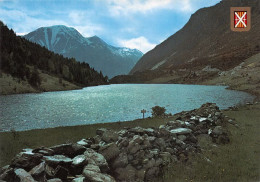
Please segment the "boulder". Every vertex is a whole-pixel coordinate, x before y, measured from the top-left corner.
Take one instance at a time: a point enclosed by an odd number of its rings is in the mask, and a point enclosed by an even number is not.
[[[72,164],[72,159],[64,156],[65,155],[55,155],[53,156],[44,156],[43,159],[47,164],[53,167],[55,167],[59,165],[68,167],[69,166]]]
[[[75,156],[83,154],[86,149],[84,146],[77,144],[60,144],[62,145],[57,145],[50,148],[54,151],[54,153],[57,155],[65,155],[72,158],[72,157],[76,157]]]
[[[43,147],[39,148],[37,148],[31,151],[34,153],[39,153],[45,156],[50,156],[54,154],[54,151],[51,149]]]
[[[181,135],[189,134],[193,131],[191,129],[187,128],[177,128],[169,131],[172,132],[170,133]]]
[[[134,127],[136,128],[132,128],[128,130],[129,132],[139,135],[143,135],[145,133],[145,129],[140,127]]]
[[[55,178],[47,180],[47,182],[62,182],[62,180],[58,178]]]
[[[121,139],[117,142],[118,144],[119,149],[120,148],[125,147],[127,147],[129,143],[129,139],[126,137],[125,137]]]
[[[105,158],[107,162],[108,160],[108,162],[117,157],[120,153],[119,147],[114,143],[109,143],[111,144],[108,144],[104,146],[103,146],[99,149],[99,153],[101,153]]]
[[[15,181],[26,182],[36,182],[33,178],[28,172],[21,168],[19,168],[14,171],[15,175]]]
[[[145,175],[145,181],[151,181],[155,179],[159,174],[160,170],[159,171],[159,167],[153,167],[149,169],[148,169]]]
[[[85,182],[85,177],[76,177],[78,178],[74,178],[71,182]]]
[[[81,140],[76,143],[79,145],[81,145],[85,147],[90,147],[92,143],[91,141],[84,139]]]
[[[172,159],[171,154],[168,152],[161,152],[159,155],[162,160],[164,166],[165,165],[169,165],[167,164],[171,163]]]
[[[135,135],[132,140],[132,141],[136,143],[141,144],[143,141],[144,140],[142,136],[136,135]]]
[[[101,138],[101,139],[107,143],[113,142],[117,141],[119,136],[116,132],[109,130],[108,130],[104,132]]]
[[[0,179],[6,181],[12,181],[15,179],[13,179],[15,175],[14,174],[14,169],[10,167],[4,169],[3,170],[0,175]]]
[[[147,169],[154,167],[156,164],[156,162],[154,158],[152,158],[145,163],[147,164],[144,164],[144,168]],[[145,162],[144,160],[143,162]]]
[[[101,172],[98,166],[92,165],[93,164],[88,164],[84,169],[82,174],[84,174],[82,175],[86,178],[87,182],[89,180],[91,182],[104,182],[102,181],[111,182],[116,182],[114,178],[112,176],[105,174],[101,173]]]
[[[52,167],[46,164],[45,167],[44,171],[45,169],[45,174],[47,178],[47,179],[54,178],[55,169]]]
[[[103,172],[107,172],[109,169],[108,164],[106,160],[103,155],[100,154],[91,149],[88,148],[85,152],[84,154],[89,164],[93,164],[98,166],[101,170]]]
[[[33,168],[33,169],[30,170],[29,173],[33,178],[39,181],[43,181],[44,179],[45,166],[45,162],[43,162],[41,163]]]
[[[147,170],[142,168],[136,171],[136,178],[141,181],[144,181],[146,171]]]
[[[145,130],[144,128],[144,133],[150,136],[153,136],[155,134],[155,130],[151,128],[146,128]]]
[[[119,181],[128,181],[126,182],[136,181],[136,172],[137,172],[135,168],[129,164],[130,165],[128,165],[124,168],[118,168],[114,171],[116,176],[116,179]]]
[[[185,141],[187,137],[184,135],[178,135],[178,139],[182,141]]]
[[[20,168],[22,168],[28,170],[32,169],[33,167],[41,163],[42,162],[41,160],[43,156],[42,154],[27,152],[22,152],[20,153],[12,160],[11,167]]]
[[[133,142],[135,141],[130,141],[128,147],[127,147],[130,154],[134,154],[141,149],[141,146],[137,143]]]
[[[169,121],[168,120],[167,125],[172,127],[174,130],[174,128],[178,128],[182,126],[182,124],[185,124],[179,121],[181,120],[176,120],[178,121]]]
[[[96,130],[96,134],[100,136],[101,136],[109,129],[104,128],[100,128]]]
[[[87,164],[87,160],[85,156],[86,155],[79,155],[75,157],[72,159],[72,166],[75,167],[79,167],[83,166]]]
[[[66,180],[69,172],[68,169],[65,168],[61,166],[57,166],[55,170],[54,175],[55,177],[61,179],[62,180]]]
[[[216,136],[221,135],[224,133],[222,126],[221,128],[221,126],[217,126],[213,129],[212,134],[214,135],[218,135]]]
[[[128,163],[128,158],[126,153],[124,152],[122,153],[120,153],[116,159],[112,162],[112,166],[114,169],[119,168],[124,168]]]

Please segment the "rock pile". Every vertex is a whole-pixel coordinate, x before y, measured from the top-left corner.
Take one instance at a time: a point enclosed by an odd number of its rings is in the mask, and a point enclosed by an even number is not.
[[[135,181],[150,181],[159,175],[163,166],[179,161],[187,161],[189,152],[199,152],[200,148],[197,142],[197,137],[201,135],[208,135],[212,138],[213,142],[220,143],[225,143],[229,142],[227,131],[223,128],[223,124],[228,120],[214,103],[206,103],[198,109],[179,113],[175,115],[176,120],[170,121],[158,128],[143,128],[139,127],[131,128],[125,128],[117,132],[103,128],[97,130],[95,137],[81,140],[76,143],[59,145],[48,148],[43,147],[35,149],[25,149],[15,157],[10,165],[1,168],[0,173],[0,179],[3,181],[24,181],[28,182],[41,181],[55,182],[64,181],[80,182],[87,181],[94,182]]]

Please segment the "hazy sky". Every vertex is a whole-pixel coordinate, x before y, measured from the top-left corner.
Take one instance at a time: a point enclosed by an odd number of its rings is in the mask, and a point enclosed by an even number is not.
[[[151,49],[158,44],[183,27],[193,13],[200,8],[214,5],[221,0],[19,0],[0,0],[0,19],[18,34],[21,35],[28,33],[40,27],[55,25],[64,25],[76,28],[83,36],[88,37],[96,35],[108,43],[115,46],[122,46],[132,48],[136,48],[140,50],[144,53]]]

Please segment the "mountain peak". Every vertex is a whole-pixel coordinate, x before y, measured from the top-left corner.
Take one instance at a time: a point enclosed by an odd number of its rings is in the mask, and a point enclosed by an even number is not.
[[[31,41],[39,44],[56,53],[61,54],[66,57],[73,57],[77,60],[81,62],[87,62],[90,66],[95,68],[96,70],[101,71],[110,78],[117,75],[122,74],[127,74],[143,54],[139,51],[133,49],[117,47],[112,46],[108,44],[96,35],[88,38],[82,36],[76,29],[62,25],[56,25],[48,27],[42,27],[24,36],[27,39]]]

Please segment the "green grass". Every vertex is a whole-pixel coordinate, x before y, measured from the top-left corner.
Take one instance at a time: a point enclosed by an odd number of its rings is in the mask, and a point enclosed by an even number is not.
[[[189,161],[186,163],[173,164],[165,169],[164,174],[163,181],[168,182],[176,181],[203,182],[207,181],[214,182],[224,181],[225,182],[243,182],[260,181],[260,137],[259,133],[260,129],[260,105],[256,105],[252,106],[247,106],[239,109],[239,111],[226,111],[225,114],[232,118],[236,118],[239,128],[232,125],[227,126],[231,134],[231,143],[226,145],[221,145],[202,152],[202,155],[191,156]],[[205,157],[211,160],[211,162],[205,161]]]

